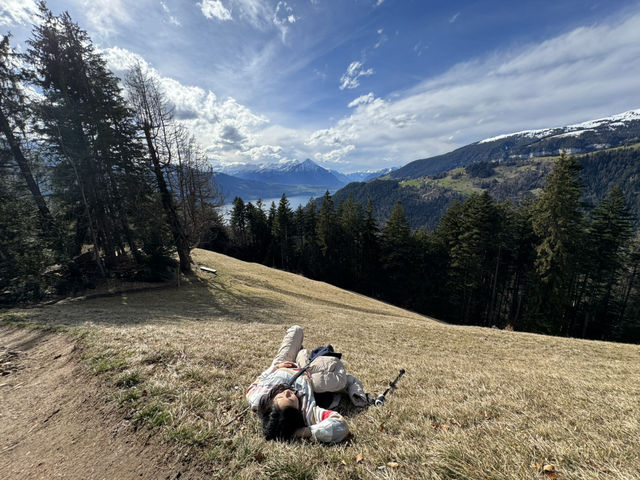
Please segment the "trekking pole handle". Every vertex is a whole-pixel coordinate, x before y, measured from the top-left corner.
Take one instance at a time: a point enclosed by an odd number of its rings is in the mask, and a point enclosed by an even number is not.
[[[400,379],[405,373],[405,369],[401,369],[397,377],[393,381],[389,383],[389,387],[385,391],[385,392],[377,397],[374,403],[375,406],[380,406],[384,405],[386,399],[386,395],[395,388],[397,383]]]
[[[405,369],[401,369],[399,372],[398,376],[390,383],[390,388],[395,388],[396,384],[405,373]]]

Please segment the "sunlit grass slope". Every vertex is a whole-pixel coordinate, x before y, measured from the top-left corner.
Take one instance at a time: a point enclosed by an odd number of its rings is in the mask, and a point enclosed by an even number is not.
[[[581,479],[631,479],[640,477],[640,347],[636,346],[558,338],[480,328],[452,326],[315,281],[204,251],[195,251],[196,262],[218,270],[217,276],[200,273],[177,289],[172,288],[90,300],[71,301],[4,315],[4,320],[44,323],[69,330],[82,340],[86,365],[104,378],[113,393],[113,401],[120,401],[132,419],[154,429],[176,447],[204,460],[216,478],[341,478],[416,478],[520,479],[541,478]],[[359,410],[341,404],[352,430],[352,439],[338,446],[268,443],[262,440],[257,419],[247,414],[228,426],[224,425],[245,408],[244,389],[269,364],[286,329],[294,323],[305,327],[307,347],[331,343],[343,354],[348,371],[361,378],[368,391],[381,391],[402,367],[408,371],[384,407]]]

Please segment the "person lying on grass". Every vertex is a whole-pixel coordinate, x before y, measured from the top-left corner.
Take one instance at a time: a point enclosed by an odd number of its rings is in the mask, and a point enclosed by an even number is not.
[[[335,353],[331,346],[322,349],[321,354],[309,361],[310,356],[302,344],[304,335],[302,327],[296,325],[287,330],[278,352],[270,367],[262,373],[248,389],[245,395],[252,410],[258,414],[262,422],[263,434],[267,440],[290,440],[296,438],[310,438],[318,442],[335,443],[344,440],[349,432],[347,423],[339,413],[329,410],[339,404],[341,393],[345,393],[356,407],[365,407],[369,403],[361,382],[356,378],[347,374],[341,359],[341,354]],[[289,382],[308,364],[308,369],[289,386]]]

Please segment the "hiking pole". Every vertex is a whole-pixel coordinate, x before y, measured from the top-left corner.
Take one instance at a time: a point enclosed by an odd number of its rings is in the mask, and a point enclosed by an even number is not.
[[[383,394],[379,395],[375,400],[374,405],[376,406],[380,406],[384,405],[386,399],[386,395],[395,389],[397,383],[404,374],[406,369],[401,369],[397,377],[391,382],[390,382],[388,387]]]
[[[234,422],[242,417],[250,408],[251,407],[247,407],[243,410],[228,422],[222,427],[226,427],[230,425]]]

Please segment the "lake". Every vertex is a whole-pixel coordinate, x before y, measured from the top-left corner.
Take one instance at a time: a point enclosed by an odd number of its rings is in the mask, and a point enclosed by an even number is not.
[[[314,197],[307,195],[302,195],[287,197],[290,207],[294,212],[301,204],[304,207],[311,198],[320,198],[323,196]],[[273,201],[277,206],[280,202],[281,196],[277,198],[272,198],[262,199],[264,209],[267,214]],[[229,221],[233,205],[230,203],[220,207],[220,211],[226,221]],[[257,199],[249,200],[243,200],[247,203],[251,202],[255,206]]]

